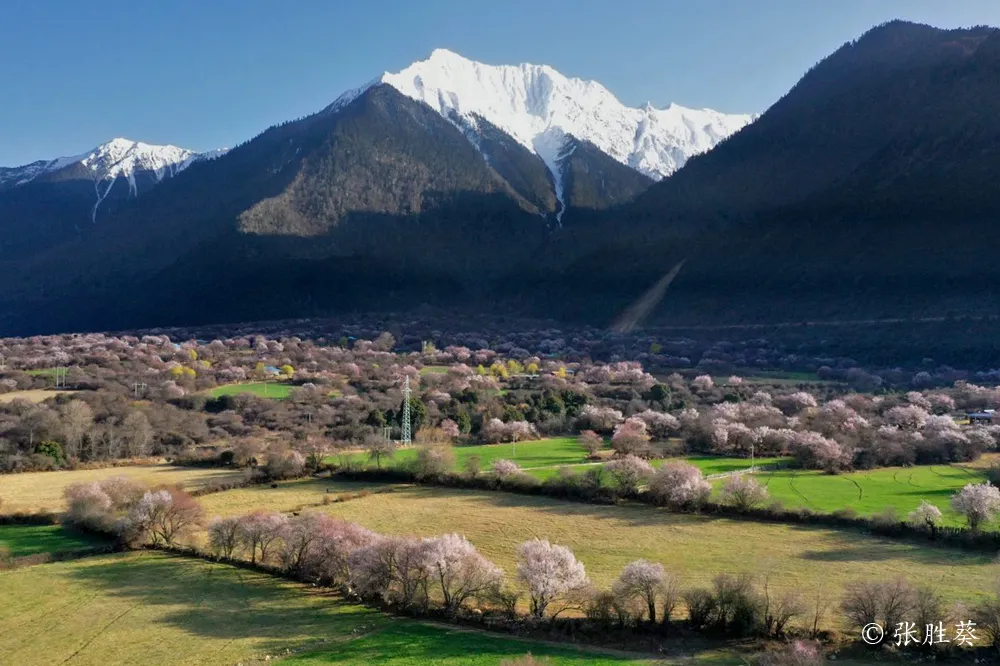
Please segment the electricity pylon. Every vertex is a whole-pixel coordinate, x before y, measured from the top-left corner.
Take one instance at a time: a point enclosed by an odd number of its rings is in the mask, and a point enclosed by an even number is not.
[[[404,399],[403,408],[401,442],[403,446],[411,445],[411,425],[410,400],[411,390],[409,384],[409,378],[407,375],[404,382],[403,395]]]

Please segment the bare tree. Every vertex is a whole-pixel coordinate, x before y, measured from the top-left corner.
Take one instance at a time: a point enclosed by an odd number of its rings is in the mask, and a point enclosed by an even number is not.
[[[381,463],[384,458],[391,458],[394,456],[397,446],[395,442],[389,438],[383,437],[376,435],[368,435],[364,441],[364,448],[368,451],[369,459],[376,462],[376,467],[381,469]]]
[[[803,614],[806,610],[806,605],[800,594],[793,592],[787,592],[775,595],[771,589],[770,582],[771,577],[769,573],[764,580],[763,587],[764,605],[763,618],[766,632],[770,635],[776,637],[782,637],[788,624],[793,618]]]
[[[821,588],[817,588],[814,593],[810,605],[810,637],[814,639],[817,638],[820,632],[820,628],[832,603],[831,597]]]
[[[162,542],[170,546],[177,537],[203,524],[204,512],[199,503],[187,493],[175,488],[166,488],[155,491],[147,491],[129,513],[123,524],[123,532],[130,541],[140,541],[149,537],[154,544]]]
[[[240,518],[240,536],[241,544],[251,553],[251,562],[256,562],[258,549],[260,553],[260,561],[266,563],[270,547],[281,535],[284,526],[288,518],[279,512],[259,510]]]
[[[227,559],[232,558],[233,554],[240,546],[240,519],[236,517],[219,518],[215,517],[209,525],[208,530],[209,546],[213,552]]]
[[[140,411],[132,411],[126,416],[121,425],[120,432],[129,457],[139,457],[149,455],[153,435],[153,431],[149,421],[145,414]]]
[[[75,459],[81,455],[83,440],[93,425],[93,414],[88,404],[80,400],[72,400],[60,408],[66,455]]]
[[[878,623],[886,627],[893,627],[903,620],[914,608],[916,592],[902,577],[891,581],[881,582],[860,581],[850,584],[847,588],[841,606],[844,613],[854,626],[859,628],[871,623]]]

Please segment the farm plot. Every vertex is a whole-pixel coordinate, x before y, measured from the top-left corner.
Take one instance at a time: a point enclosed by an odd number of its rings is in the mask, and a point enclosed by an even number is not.
[[[36,404],[61,394],[73,393],[76,391],[68,390],[33,389],[27,390],[16,391],[0,394],[0,403],[9,403],[17,400],[21,400]]]
[[[651,460],[650,463],[655,469],[668,462],[681,461],[694,465],[706,476],[710,476],[747,469],[751,466],[751,459],[743,458],[712,456],[685,456],[687,457]],[[564,467],[575,473],[582,473],[592,466],[606,464],[592,462],[574,465],[560,465],[525,469],[525,472],[543,480],[558,475]],[[773,465],[785,462],[785,458],[757,458],[753,464],[757,466]],[[610,484],[612,479],[608,478],[601,483]]]
[[[126,476],[151,485],[172,485],[179,484],[190,490],[221,480],[234,480],[242,477],[242,472],[230,470],[180,467],[165,465],[139,465],[104,468],[100,469],[26,473],[0,475],[0,513],[44,511],[61,511],[64,507],[63,492],[66,487],[76,482],[91,482],[114,476]]]
[[[135,664],[229,666],[233,664],[260,665],[279,657],[291,657],[288,663],[409,666],[415,664],[497,666],[504,656],[532,653],[550,658],[553,666],[632,664],[652,663],[478,632],[462,631],[384,616],[376,611],[342,601],[329,594],[252,571],[196,560],[146,552],[87,558],[76,561],[42,565],[0,574],[0,654],[4,663],[32,666],[67,663],[84,666]]]
[[[210,397],[215,398],[226,395],[252,394],[259,397],[277,399],[286,399],[291,396],[297,387],[286,383],[276,382],[254,382],[250,383],[229,384],[217,387],[206,392]]]
[[[455,455],[456,469],[461,470],[465,469],[469,459],[475,456],[479,458],[482,469],[486,470],[496,459],[511,459],[525,469],[585,463],[587,454],[575,437],[556,437],[513,444],[480,445],[476,446],[457,446],[452,449]],[[417,448],[399,449],[392,458],[381,464],[386,467],[394,467],[406,465],[416,459]],[[347,455],[346,459],[353,463],[374,467],[375,463],[370,461],[367,452],[356,452]],[[339,460],[335,457],[329,460],[336,463]]]
[[[759,481],[766,486],[772,499],[780,500],[786,507],[805,507],[817,512],[832,512],[850,507],[862,515],[871,515],[892,506],[901,518],[914,509],[924,500],[936,505],[943,511],[945,524],[960,525],[964,521],[950,509],[950,497],[968,483],[982,483],[986,478],[984,469],[960,465],[944,466],[923,466],[904,468],[888,468],[837,475],[830,475],[815,471],[793,470],[779,470],[759,473]]]
[[[822,588],[838,596],[844,583],[859,579],[893,578],[903,572],[914,581],[932,585],[951,598],[968,599],[984,592],[978,581],[993,579],[999,568],[990,555],[940,548],[930,548],[894,540],[874,538],[855,531],[743,521],[695,515],[674,514],[652,507],[639,505],[603,506],[566,502],[544,497],[411,486],[318,509],[382,532],[426,537],[455,531],[468,537],[481,551],[512,575],[515,570],[515,549],[522,541],[538,537],[571,547],[596,583],[607,586],[628,562],[641,558],[661,562],[667,569],[681,575],[685,586],[706,585],[719,573],[772,573],[777,586],[807,592]]]
[[[198,499],[209,516],[223,516],[238,515],[259,509],[266,509],[287,513],[300,511],[307,508],[319,506],[325,502],[333,502],[362,493],[378,492],[391,486],[364,482],[336,481],[325,479],[308,479],[279,482],[272,488],[270,484],[254,486],[205,495]]]
[[[604,463],[587,460],[587,453],[576,437],[554,437],[531,441],[503,444],[453,447],[456,471],[464,471],[470,459],[477,456],[482,471],[487,471],[496,459],[508,459],[517,463],[525,472],[544,480],[559,473],[559,468],[566,467],[577,473],[584,471],[589,467]],[[691,456],[672,460],[683,460],[697,466],[706,475],[728,472],[750,467],[750,460],[745,458],[731,458],[715,456]],[[415,460],[417,452],[416,447],[397,450],[392,458],[382,462],[382,466],[390,468],[406,466]],[[342,456],[328,458],[330,462],[348,462],[369,467],[376,467],[366,452],[354,452]],[[777,458],[759,458],[755,461],[757,465],[775,464],[784,460]],[[655,460],[651,463],[657,468],[666,460]]]

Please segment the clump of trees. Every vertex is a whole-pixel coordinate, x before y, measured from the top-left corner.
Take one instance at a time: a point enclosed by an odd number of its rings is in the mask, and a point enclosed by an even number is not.
[[[994,518],[1000,510],[1000,489],[988,483],[981,484],[968,484],[960,491],[953,496],[951,501],[952,507],[955,511],[966,518],[969,528],[974,531],[978,530],[982,524]]]
[[[621,495],[626,497],[636,495],[641,485],[645,483],[654,473],[653,467],[646,461],[632,454],[628,454],[624,457],[615,459],[605,465],[605,471],[613,480],[616,488]]]
[[[725,478],[719,490],[719,498],[722,503],[731,505],[742,511],[748,511],[762,504],[768,497],[768,490],[762,486],[750,474],[736,474]]]
[[[64,492],[67,508],[64,519],[69,523],[85,529],[115,535],[125,543],[132,545],[147,543],[170,545],[203,525],[205,515],[200,505],[191,495],[176,487],[149,488],[126,477],[118,476],[91,483],[78,483],[68,486]]]
[[[711,493],[711,486],[697,467],[688,463],[678,461],[665,463],[651,477],[649,483],[649,495],[654,502],[663,505],[681,508],[696,506],[706,501]]]

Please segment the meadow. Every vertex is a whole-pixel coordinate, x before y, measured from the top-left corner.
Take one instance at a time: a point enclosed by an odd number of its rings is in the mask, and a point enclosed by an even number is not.
[[[278,399],[288,399],[297,387],[286,383],[276,382],[252,382],[248,383],[229,384],[216,387],[206,392],[210,397],[215,398],[226,395],[251,394],[260,397]]]
[[[388,493],[374,494],[316,509],[385,533],[425,536],[456,532],[467,536],[481,551],[512,575],[515,569],[515,549],[521,542],[538,537],[571,547],[598,585],[609,585],[626,563],[641,558],[657,561],[682,578],[685,586],[708,585],[716,574],[742,572],[757,574],[772,573],[778,587],[810,593],[822,588],[837,596],[845,583],[859,579],[893,578],[902,572],[913,581],[933,585],[943,593],[957,599],[969,599],[985,592],[982,580],[994,580],[1000,569],[990,555],[917,545],[907,542],[872,537],[858,531],[734,520],[703,515],[675,514],[645,505],[602,506],[561,501],[545,497],[416,486],[398,486]]]
[[[262,664],[284,656],[291,664],[386,665],[497,666],[504,657],[530,653],[550,658],[552,666],[647,664],[654,662],[614,654],[593,652],[395,618],[341,600],[333,595],[264,574],[220,564],[150,552],[136,552],[34,566],[0,574],[0,661],[21,666],[40,666],[55,663],[96,666],[112,663],[221,666]],[[708,664],[741,663],[712,656],[694,663]]]
[[[47,511],[61,511],[64,507],[63,492],[66,487],[76,482],[91,482],[114,476],[125,476],[150,485],[181,485],[190,491],[216,481],[242,479],[242,472],[235,470],[183,467],[163,465],[135,465],[103,468],[99,469],[25,473],[0,475],[0,513]]]
[[[12,558],[47,553],[60,553],[85,550],[105,544],[104,540],[92,535],[68,529],[59,525],[0,525],[0,551],[5,549]]]
[[[362,493],[372,493],[406,487],[381,484],[323,479],[302,479],[271,484],[257,485],[204,495],[198,499],[208,516],[224,516],[239,515],[258,509],[266,509],[289,513],[297,512],[307,508],[319,506],[324,502],[333,502]]]
[[[488,470],[493,461],[500,459],[511,459],[525,469],[585,463],[587,454],[575,437],[556,437],[524,442],[488,445],[458,446],[452,448],[455,459],[455,469],[464,470],[472,457],[478,457],[483,471]],[[396,467],[408,465],[416,458],[417,447],[397,449],[391,459],[382,459],[382,467]],[[330,462],[348,462],[375,468],[375,463],[370,460],[367,452],[353,452],[329,458]]]
[[[862,515],[872,515],[892,506],[901,519],[918,506],[922,500],[929,501],[943,511],[943,524],[964,526],[964,520],[950,508],[950,498],[967,483],[982,483],[987,479],[984,468],[957,464],[948,466],[922,466],[902,468],[887,468],[836,475],[807,470],[779,470],[760,472],[758,481],[768,489],[771,499],[779,500],[787,507],[804,507],[817,512],[832,512],[850,507]]]
[[[576,473],[584,471],[589,467],[604,463],[588,460],[586,451],[575,436],[543,438],[539,440],[501,444],[458,446],[452,448],[455,460],[454,471],[465,471],[471,458],[478,457],[481,471],[488,472],[494,460],[505,459],[514,461],[527,473],[542,479],[557,475],[563,466]],[[744,469],[750,466],[750,459],[713,456],[690,456],[682,459],[700,468],[704,474],[708,475]],[[391,458],[382,460],[381,466],[385,468],[405,467],[416,459],[417,447],[398,449]],[[328,462],[356,464],[371,468],[377,467],[366,452],[351,452],[328,458]],[[761,465],[781,462],[780,458],[758,458],[756,464]],[[653,460],[651,464],[655,467],[663,464],[666,460]],[[606,448],[605,453],[611,454],[610,448]]]

